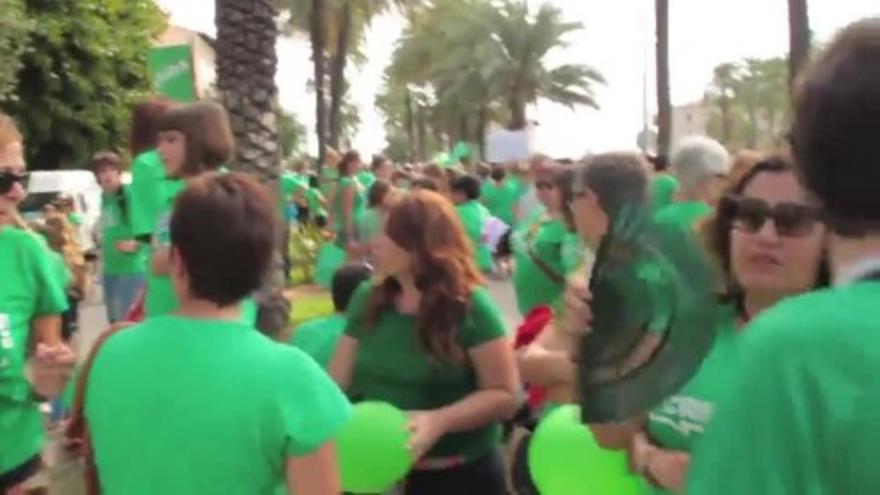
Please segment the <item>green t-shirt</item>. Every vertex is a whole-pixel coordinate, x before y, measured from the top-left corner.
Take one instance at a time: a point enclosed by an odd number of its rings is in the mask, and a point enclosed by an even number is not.
[[[345,314],[335,314],[303,323],[295,329],[289,343],[295,346],[310,356],[319,364],[326,369],[328,367],[338,341],[346,326]]]
[[[384,312],[374,327],[367,327],[364,317],[373,287],[371,282],[366,282],[357,290],[350,305],[345,333],[358,340],[358,348],[349,395],[358,400],[375,400],[388,402],[403,410],[432,410],[452,404],[478,390],[477,375],[470,363],[454,364],[432,358],[424,350],[419,341],[415,316],[400,313],[393,309]],[[458,344],[466,351],[505,336],[505,328],[500,311],[485,288],[478,288],[472,294],[469,309],[456,334]],[[468,459],[476,459],[487,453],[501,441],[501,423],[492,423],[473,431],[449,434],[441,438],[429,452],[428,457],[463,456]]]
[[[147,278],[147,288],[145,300],[145,308],[147,317],[155,317],[169,314],[177,310],[179,305],[171,278],[166,275],[158,275],[151,273]],[[170,226],[174,203],[177,195],[185,189],[186,183],[182,180],[165,180],[161,190],[164,197],[163,203],[165,208],[160,212],[152,238],[152,249],[171,247]],[[247,298],[242,301],[241,313],[243,323],[251,325],[256,324],[257,312],[257,306],[253,298]]]
[[[518,200],[522,193],[518,184],[509,179],[499,184],[491,180],[486,181],[483,186],[483,192],[482,201],[492,215],[502,220],[509,226],[513,227],[516,222],[514,208]]]
[[[487,271],[491,271],[494,265],[492,255],[489,249],[483,242],[483,232],[486,221],[490,215],[489,211],[480,203],[476,201],[469,201],[456,206],[458,214],[467,235],[471,242],[474,251],[476,264],[480,270]]]
[[[513,274],[513,284],[520,313],[526,315],[538,305],[551,305],[557,301],[565,289],[565,279],[570,273],[583,264],[585,256],[585,250],[582,242],[576,234],[568,230],[562,221],[547,216],[542,209],[535,212],[515,230],[511,237],[511,245],[515,261],[515,270]],[[560,280],[554,281],[534,259],[538,259],[554,274],[559,276]]]
[[[666,173],[658,173],[653,179],[651,185],[651,192],[652,210],[656,212],[672,203],[675,195],[680,187],[678,180],[674,177]]]
[[[349,177],[344,177],[340,179],[338,188],[335,194],[334,207],[334,211],[335,229],[338,234],[344,232],[344,219],[342,211],[345,193],[349,187],[355,187],[355,192],[353,202],[353,221],[356,221],[361,212],[366,206],[366,198],[364,189],[356,179]]]
[[[133,200],[130,189],[123,186],[117,194],[103,194],[102,199],[102,207],[101,222],[102,226],[103,258],[104,273],[108,275],[128,275],[145,273],[147,264],[146,251],[141,244],[138,251],[134,253],[122,253],[116,247],[117,242],[130,240],[134,239],[131,226],[130,217]],[[124,201],[125,207],[121,206]]]
[[[876,317],[880,291],[879,282],[859,282],[850,285],[804,295],[781,303],[762,314],[740,338],[741,363],[734,379],[719,402],[712,420],[691,461],[687,493],[699,495],[769,494],[773,495],[868,494],[880,493],[880,472],[877,468],[877,455],[880,450],[880,385],[880,321]]]
[[[350,406],[342,393],[322,369],[298,349],[272,341],[250,326],[235,322],[169,316],[152,319],[112,336],[99,352],[89,377],[85,408],[91,431],[102,490],[106,495],[169,494],[271,494],[284,478],[286,457],[307,455],[333,439],[350,415]]]
[[[160,155],[154,149],[137,155],[134,160],[132,167],[132,181],[129,187],[131,201],[129,205],[130,211],[131,231],[135,236],[150,235],[154,232],[158,218],[165,206],[163,190],[166,172]]]
[[[292,196],[303,184],[303,179],[298,175],[291,172],[284,172],[279,179],[279,212],[283,218],[286,218],[288,204],[291,202]]]
[[[35,317],[61,314],[67,307],[67,300],[47,248],[33,233],[10,227],[0,227],[0,474],[7,472],[40,452],[43,444],[43,419],[36,402],[31,401],[30,386],[25,375],[26,358],[32,321]]]
[[[365,191],[369,191],[370,187],[378,180],[371,170],[362,170],[358,173],[357,178],[360,184],[361,184]]]
[[[370,242],[380,233],[382,226],[382,215],[380,211],[373,208],[364,208],[356,219],[356,223],[359,239],[362,242]]]
[[[724,317],[720,322],[715,344],[698,371],[682,389],[651,411],[648,424],[648,431],[653,441],[658,445],[666,449],[691,453],[697,445],[710,421],[718,399],[727,390],[737,371],[739,352],[739,335],[736,328],[736,314],[732,308],[726,308]],[[655,489],[654,493],[661,494],[672,493],[662,489]]]
[[[707,204],[700,202],[674,202],[656,212],[655,219],[657,223],[666,224],[674,224],[682,227],[692,229],[696,227],[698,222],[713,212],[712,208]]]

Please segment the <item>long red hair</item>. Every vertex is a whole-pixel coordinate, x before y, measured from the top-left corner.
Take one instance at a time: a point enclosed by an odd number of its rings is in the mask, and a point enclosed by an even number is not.
[[[463,358],[463,352],[457,342],[457,332],[469,308],[472,292],[484,282],[475,262],[472,248],[454,207],[448,199],[432,191],[420,190],[408,194],[393,206],[388,213],[385,232],[393,242],[410,253],[413,262],[412,269],[416,286],[421,293],[421,300],[416,318],[419,340],[425,350],[434,358],[458,362]],[[401,288],[396,280],[389,277],[373,291],[366,317],[367,326],[374,326],[384,312],[392,309]]]

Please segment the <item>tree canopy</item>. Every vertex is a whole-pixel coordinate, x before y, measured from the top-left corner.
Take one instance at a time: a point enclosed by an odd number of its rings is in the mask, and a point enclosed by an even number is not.
[[[151,89],[151,83],[147,63],[147,55],[154,39],[165,27],[165,17],[152,0],[89,0],[67,1],[25,0],[23,14],[34,24],[21,59],[21,67],[15,91],[17,98],[7,105],[7,110],[16,117],[28,142],[26,149],[30,166],[45,169],[81,167],[93,152],[100,149],[120,149],[126,146],[131,106]]]
[[[21,57],[27,44],[23,41],[27,40],[32,24],[24,15],[24,5],[22,0],[0,0],[0,46],[0,103],[17,98],[15,91],[18,75],[21,65]]]
[[[377,98],[377,105],[386,113],[389,136],[424,136],[427,142],[429,133],[419,128],[422,117],[434,130],[433,135],[444,134],[449,142],[460,140],[481,141],[489,122],[498,122],[512,128],[523,128],[527,123],[527,106],[542,98],[572,107],[579,105],[597,108],[593,88],[605,82],[600,73],[585,64],[548,65],[547,56],[552,50],[566,45],[565,36],[583,28],[580,23],[566,22],[558,8],[546,4],[535,10],[522,0],[438,0],[414,13],[395,50],[391,66],[386,71],[385,90]]]

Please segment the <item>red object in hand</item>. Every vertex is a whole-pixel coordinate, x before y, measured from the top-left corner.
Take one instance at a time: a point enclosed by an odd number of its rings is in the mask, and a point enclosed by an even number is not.
[[[143,321],[145,318],[145,299],[146,289],[142,289],[137,295],[126,313],[123,321],[135,323]]]
[[[552,308],[548,306],[537,306],[526,315],[522,324],[518,327],[516,332],[514,348],[518,349],[526,346],[533,342],[553,319],[554,315]],[[527,390],[528,396],[527,402],[530,408],[535,409],[539,408],[545,400],[546,394],[546,390],[540,387],[528,386]]]

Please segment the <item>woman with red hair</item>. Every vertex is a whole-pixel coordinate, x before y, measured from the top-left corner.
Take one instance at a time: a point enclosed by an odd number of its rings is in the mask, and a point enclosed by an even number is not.
[[[404,482],[404,493],[423,495],[459,493],[506,494],[503,465],[499,449],[502,435],[501,422],[516,412],[519,383],[513,352],[498,309],[485,288],[466,235],[452,204],[438,193],[417,190],[389,209],[384,231],[375,239],[375,267],[380,276],[358,289],[349,308],[347,329],[338,346],[330,372],[353,399],[385,401],[410,412],[410,448],[417,463]]]

